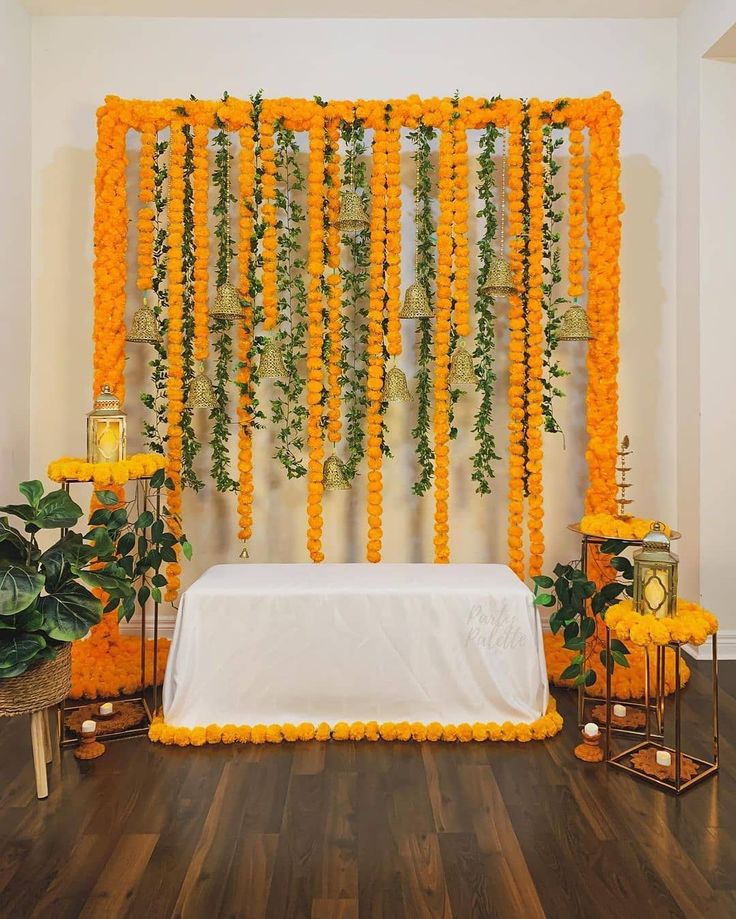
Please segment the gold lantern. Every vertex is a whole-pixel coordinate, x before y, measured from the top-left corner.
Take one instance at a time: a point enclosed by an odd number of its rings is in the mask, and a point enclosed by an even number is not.
[[[574,304],[568,308],[562,317],[560,324],[555,334],[557,341],[587,341],[593,338],[588,321],[587,315],[584,309],[578,305]]]
[[[122,411],[119,399],[114,394],[109,385],[105,384],[95,400],[94,408],[87,416],[87,461],[91,463],[109,463],[123,461],[126,457],[126,414]]]
[[[148,306],[147,299],[144,295],[142,306],[137,309],[133,316],[130,329],[127,335],[127,341],[134,343],[149,343],[153,344],[159,341],[159,337],[156,317],[153,309]]]
[[[644,538],[641,549],[633,556],[634,570],[633,574],[634,604],[637,611],[642,614],[651,614],[658,618],[671,617],[677,614],[677,605],[678,557],[671,553],[669,539],[661,522],[654,522],[649,533]]]

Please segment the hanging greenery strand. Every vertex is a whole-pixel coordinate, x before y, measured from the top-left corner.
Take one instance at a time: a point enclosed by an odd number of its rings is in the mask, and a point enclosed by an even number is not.
[[[415,280],[425,290],[431,307],[434,302],[434,289],[436,280],[435,237],[436,228],[432,208],[432,191],[434,170],[431,155],[431,145],[437,135],[435,129],[422,123],[408,135],[414,146],[414,159],[416,167],[415,198],[415,224],[416,228],[415,253]],[[434,344],[432,319],[421,318],[416,321],[416,335],[417,369],[415,379],[415,391],[417,408],[416,425],[412,431],[419,470],[419,475],[413,486],[413,492],[422,497],[431,488],[434,474],[434,452],[431,438],[432,416],[431,412],[433,352]]]
[[[239,291],[243,306],[243,321],[239,330],[236,383],[238,390],[238,420],[239,424],[238,451],[239,486],[238,496],[239,538],[244,544],[251,538],[253,525],[253,432],[262,416],[256,395],[255,363],[258,347],[254,330],[259,317],[255,305],[256,297],[260,290],[258,275],[258,246],[264,229],[258,219],[258,210],[261,199],[260,173],[257,166],[260,149],[259,142],[259,122],[261,98],[259,93],[251,98],[250,123],[239,132],[240,146],[239,231],[238,257],[239,275]]]
[[[543,401],[544,427],[547,432],[554,433],[562,431],[555,415],[554,401],[566,395],[557,382],[570,374],[562,368],[555,355],[558,344],[556,334],[561,320],[560,307],[569,302],[565,296],[556,294],[563,279],[559,228],[564,218],[564,210],[558,203],[564,194],[556,189],[555,178],[562,167],[554,154],[563,145],[564,139],[559,130],[547,123],[543,128],[545,183],[544,210],[544,290],[543,306],[546,318],[544,331],[545,339],[543,384],[544,388]]]
[[[212,453],[211,473],[219,492],[237,491],[238,483],[230,476],[230,454],[229,445],[230,427],[228,387],[232,369],[232,340],[229,320],[212,319],[211,331],[215,337],[213,348],[217,358],[214,384],[216,403],[210,414],[212,425],[211,439]],[[212,176],[212,182],[216,190],[216,203],[213,209],[215,219],[215,234],[217,241],[216,283],[219,287],[228,281],[231,262],[234,254],[234,243],[230,228],[230,204],[236,200],[230,191],[231,143],[223,122],[216,116],[218,131],[213,140],[215,148],[215,166]]]
[[[276,182],[275,201],[277,212],[277,247],[278,335],[287,372],[287,380],[274,380],[274,385],[279,394],[271,403],[272,421],[277,429],[275,458],[283,465],[288,478],[299,478],[306,474],[302,453],[304,446],[304,427],[307,411],[301,400],[305,385],[299,369],[306,359],[306,309],[307,293],[302,274],[306,266],[302,248],[302,229],[305,217],[303,208],[297,199],[305,187],[305,178],[299,164],[299,149],[294,132],[285,128],[282,122],[277,122],[275,136],[275,154]]]
[[[182,460],[181,483],[183,488],[201,489],[204,485],[195,472],[194,465],[201,446],[193,427],[193,410],[188,405],[189,388],[194,375],[196,323],[195,294],[196,253],[194,223],[194,182],[195,160],[193,132],[189,125],[184,125],[186,144],[184,163],[184,191],[182,257],[182,265],[184,281],[182,326],[183,330],[182,357],[184,369],[184,405],[181,418],[182,438]]]
[[[364,425],[368,401],[366,392],[367,372],[368,312],[368,274],[370,263],[370,245],[368,229],[343,235],[342,242],[347,251],[347,258],[342,269],[343,305],[342,314],[342,351],[340,383],[345,415],[345,442],[347,449],[345,468],[347,477],[352,480],[365,453],[365,440]],[[366,213],[368,213],[367,168],[363,158],[366,154],[365,129],[358,118],[342,125],[342,138],[345,145],[344,185],[358,195]]]
[[[169,141],[157,141],[153,163],[154,179],[154,200],[153,270],[151,285],[154,295],[152,306],[156,319],[158,338],[153,344],[154,356],[149,363],[151,370],[151,391],[140,393],[141,402],[152,414],[152,421],[144,417],[142,432],[147,449],[164,455],[167,418],[167,381],[168,377],[167,348],[168,321],[166,317],[168,302],[168,293],[166,280],[168,243],[167,239],[166,218],[167,201],[166,186],[168,172],[165,157]]]
[[[472,479],[476,484],[476,493],[488,495],[492,492],[491,481],[495,476],[494,465],[500,458],[496,451],[496,445],[493,430],[493,412],[495,397],[495,307],[494,298],[481,292],[488,278],[494,251],[494,241],[498,231],[495,197],[495,169],[494,158],[496,141],[501,133],[492,122],[485,128],[479,140],[478,171],[478,191],[481,207],[477,214],[482,222],[482,234],[478,242],[478,248],[480,261],[475,308],[477,320],[477,329],[473,358],[478,381],[477,387],[481,397],[473,428],[477,449],[472,458]],[[506,189],[500,188],[499,193],[504,194]]]

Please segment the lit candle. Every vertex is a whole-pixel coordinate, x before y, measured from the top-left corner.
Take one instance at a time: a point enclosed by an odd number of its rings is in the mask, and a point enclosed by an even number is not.
[[[663,750],[656,750],[656,761],[657,765],[665,767],[671,767],[671,755],[669,751]]]
[[[82,724],[82,734],[88,734],[96,732],[96,722],[93,720],[85,720]]]
[[[592,722],[590,722],[585,724],[583,731],[586,736],[591,738],[597,736],[598,732],[599,732],[598,725]]]
[[[110,702],[106,702],[99,705],[99,712],[100,716],[105,717],[110,717],[113,713],[113,704]]]
[[[626,706],[619,704],[615,704],[613,707],[613,713],[615,717],[622,718],[626,716]]]

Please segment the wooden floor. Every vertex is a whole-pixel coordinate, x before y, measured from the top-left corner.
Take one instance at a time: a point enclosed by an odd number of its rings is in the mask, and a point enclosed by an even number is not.
[[[576,734],[571,694],[558,693],[566,725],[563,735],[544,744],[317,743],[256,747],[164,748],[141,739],[111,743],[103,759],[80,765],[68,750],[51,771],[49,799],[35,799],[27,719],[0,720],[0,913],[4,917],[221,917],[386,917],[561,917],[736,917],[736,663],[722,665],[722,773],[678,800],[606,767],[581,764],[571,756]],[[708,753],[708,710],[705,673],[697,672],[686,694],[686,729],[694,753]]]

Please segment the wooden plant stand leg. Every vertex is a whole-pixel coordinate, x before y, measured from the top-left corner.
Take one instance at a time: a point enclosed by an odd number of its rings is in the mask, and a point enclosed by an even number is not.
[[[53,761],[53,745],[51,741],[50,724],[50,709],[43,709],[44,748],[46,765]]]
[[[37,798],[42,799],[48,797],[48,783],[46,765],[44,719],[44,711],[31,712],[31,736],[35,775],[36,780]]]

